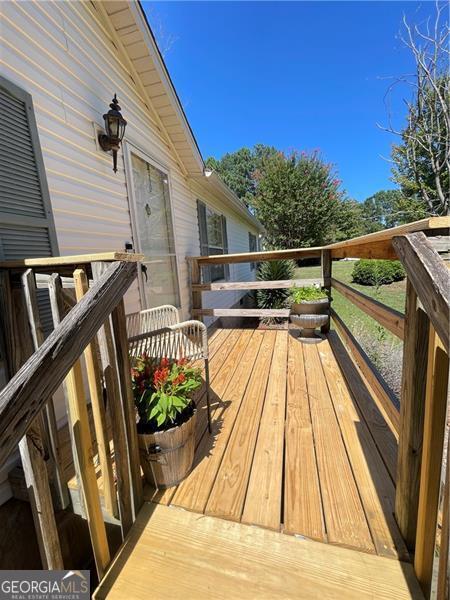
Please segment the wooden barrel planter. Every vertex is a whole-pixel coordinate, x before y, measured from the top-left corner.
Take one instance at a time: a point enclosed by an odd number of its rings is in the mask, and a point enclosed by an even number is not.
[[[196,410],[195,408],[193,414],[187,421],[180,425],[164,431],[146,434],[138,434],[140,461],[146,481],[158,488],[167,488],[179,484],[189,473],[193,465],[195,446]]]

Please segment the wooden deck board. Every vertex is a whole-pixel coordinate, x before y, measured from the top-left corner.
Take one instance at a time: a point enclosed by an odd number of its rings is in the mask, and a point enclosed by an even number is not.
[[[222,517],[234,520],[239,520],[242,513],[258,430],[260,418],[265,396],[266,387],[276,335],[276,331],[266,331],[258,355],[257,360],[243,399],[238,420],[234,427],[205,510],[205,514]]]
[[[375,552],[374,546],[351,468],[326,383],[316,344],[302,344],[305,363],[305,369],[317,457],[319,475],[328,541],[351,547],[357,547],[368,552]]]
[[[396,438],[390,427],[387,423],[366,384],[359,370],[346,351],[341,344],[336,344],[334,340],[339,340],[339,337],[331,335],[329,340],[339,364],[339,368],[351,389],[356,402],[362,414],[377,445],[379,451],[394,482],[396,476],[398,443]]]
[[[291,534],[300,533],[307,537],[321,541],[326,541],[326,536],[313,433],[304,365],[303,353],[300,342],[293,337],[289,335],[289,345],[287,383],[287,396],[285,468],[284,478],[285,482],[284,511],[284,531]]]
[[[325,376],[346,447],[365,512],[376,550],[379,555],[404,559],[408,559],[408,553],[394,517],[394,485],[384,464],[378,452],[373,439],[364,420],[355,406],[350,393],[343,379],[339,377],[338,366],[327,339],[318,348]],[[336,340],[336,344],[341,343]]]
[[[219,400],[213,402],[212,434],[205,433],[197,447],[193,470],[186,479],[179,485],[172,501],[174,505],[198,512],[204,512],[222,457],[227,445],[241,401],[263,337],[259,331],[254,333],[250,330],[242,334],[241,339],[242,346],[237,344],[235,348],[240,351],[241,355],[237,357],[230,354],[228,363],[237,370],[228,370],[224,364],[226,376],[214,382],[213,390],[214,394]]]
[[[189,511],[147,503],[142,509],[123,547],[94,595],[95,599],[124,600],[137,600],[151,597],[192,600],[230,600],[247,600],[251,599],[270,600],[277,598],[310,600],[320,598],[324,600],[393,600],[422,600],[423,596],[409,564],[313,541],[299,539],[266,529],[205,516],[201,518]]]
[[[276,338],[266,392],[265,399],[251,471],[243,513],[241,521],[245,523],[258,525],[279,530],[282,505],[284,429],[285,425],[286,395],[287,339],[284,331],[278,331]]]

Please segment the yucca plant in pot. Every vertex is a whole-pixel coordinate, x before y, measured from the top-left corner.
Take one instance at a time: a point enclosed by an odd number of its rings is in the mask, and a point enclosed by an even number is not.
[[[320,326],[323,331],[327,331],[329,324],[329,299],[327,293],[319,287],[313,286],[306,286],[304,287],[294,287],[290,289],[291,309],[291,313],[290,317],[291,321],[301,329],[301,333],[303,337],[311,338],[315,337],[315,329]]]
[[[172,360],[165,358],[158,361],[144,354],[134,358],[131,373],[134,398],[140,419],[137,425],[141,464],[146,480],[151,483],[155,483],[158,488],[165,488],[178,484],[189,472],[192,467],[195,447],[196,406],[194,400],[194,393],[202,386],[201,370],[189,364],[186,359]]]
[[[283,259],[278,260],[262,262],[259,266],[257,273],[257,281],[268,281],[292,280],[294,276],[296,267],[294,261]],[[258,290],[256,295],[257,307],[263,309],[279,309],[286,308],[289,294],[287,289],[262,289]],[[277,325],[283,322],[283,318],[269,317],[261,317],[261,323],[266,326],[270,326]]]

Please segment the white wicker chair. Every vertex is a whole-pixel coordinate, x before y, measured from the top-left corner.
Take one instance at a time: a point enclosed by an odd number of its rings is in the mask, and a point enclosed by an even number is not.
[[[167,358],[175,360],[185,358],[191,361],[204,359],[208,424],[208,428],[211,433],[209,360],[208,353],[207,328],[202,322],[195,320],[180,322],[178,311],[174,306],[164,305],[158,307],[141,311],[127,316],[127,328],[130,356],[138,356],[144,352],[151,357],[157,359]]]

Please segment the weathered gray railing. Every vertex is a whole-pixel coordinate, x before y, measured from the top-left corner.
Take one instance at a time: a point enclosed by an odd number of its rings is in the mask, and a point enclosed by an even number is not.
[[[84,354],[97,446],[104,484],[105,501],[109,510],[120,518],[123,537],[127,533],[143,501],[143,494],[139,463],[134,408],[131,390],[123,296],[136,276],[136,261],[140,256],[106,254],[57,259],[35,259],[0,265],[0,301],[2,326],[10,381],[0,393],[0,466],[4,463],[11,452],[19,445],[43,566],[49,569],[63,569],[63,562],[54,512],[54,502],[48,472],[50,456],[57,471],[60,466],[56,447],[49,447],[49,435],[57,439],[48,418],[42,418],[57,388],[64,382],[69,428],[71,434],[76,472],[82,492],[85,514],[88,524],[98,574],[101,579],[110,561],[110,552],[101,507],[93,458],[94,454],[80,357]],[[47,338],[43,338],[36,300],[36,284],[34,274],[30,269],[53,273],[48,284],[55,328]],[[110,452],[105,420],[104,388],[111,419],[117,482],[117,491],[112,474]],[[77,304],[63,288],[59,273],[73,276]],[[67,503],[62,476],[59,472],[56,509]],[[92,274],[95,280],[90,289],[87,276]],[[74,307],[67,312],[67,304]]]

